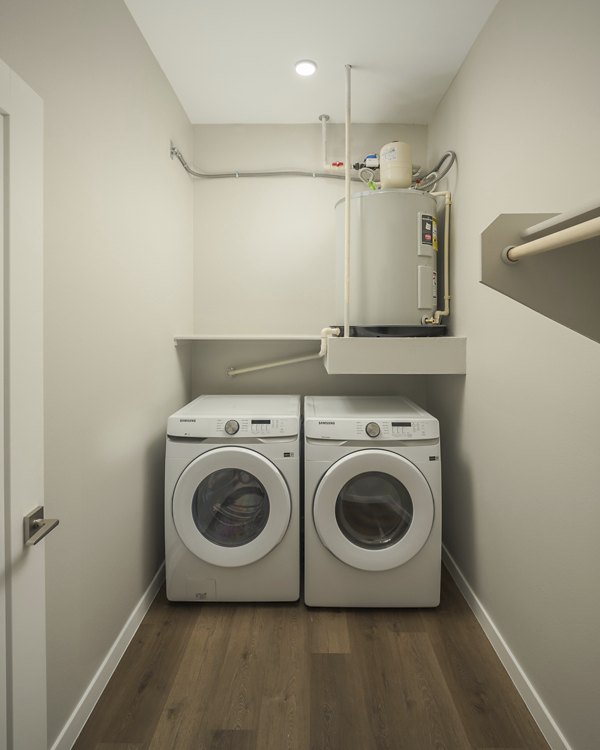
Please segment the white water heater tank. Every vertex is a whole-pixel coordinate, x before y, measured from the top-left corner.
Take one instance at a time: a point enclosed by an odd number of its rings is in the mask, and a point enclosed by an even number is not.
[[[349,326],[369,327],[422,325],[424,318],[431,316],[437,307],[437,228],[435,199],[428,194],[412,188],[358,192],[351,197]],[[336,203],[337,251],[336,296],[336,325],[344,325],[344,230],[345,198]]]

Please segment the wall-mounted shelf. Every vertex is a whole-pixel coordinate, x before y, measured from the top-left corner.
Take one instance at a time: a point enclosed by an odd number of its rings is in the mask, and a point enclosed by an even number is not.
[[[328,374],[364,375],[417,374],[466,374],[466,338],[437,337],[402,337],[378,338],[356,337],[344,338],[328,337],[328,352],[323,364]],[[176,345],[197,342],[276,342],[281,343],[320,342],[320,336],[296,334],[191,334],[173,337]],[[311,348],[307,353],[306,349],[300,356],[313,353]],[[293,347],[289,347],[291,357],[295,355]],[[265,361],[269,361],[269,355],[265,349]],[[313,350],[318,353],[318,345]]]

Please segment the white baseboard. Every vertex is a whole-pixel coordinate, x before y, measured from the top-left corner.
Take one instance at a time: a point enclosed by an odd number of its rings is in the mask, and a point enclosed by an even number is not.
[[[164,563],[163,563],[145,592],[135,607],[109,651],[53,745],[50,750],[71,750],[74,744],[127,648],[159,590],[165,578]]]
[[[552,750],[573,750],[568,742],[501,634],[499,630],[478,598],[452,556],[444,546],[443,551],[443,562],[479,623],[506,670],[511,679]]]

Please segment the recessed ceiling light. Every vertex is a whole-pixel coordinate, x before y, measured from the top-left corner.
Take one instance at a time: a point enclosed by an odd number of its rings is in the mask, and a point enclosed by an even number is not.
[[[305,77],[313,75],[316,71],[317,67],[316,63],[310,60],[301,60],[295,64],[295,69],[297,74]]]

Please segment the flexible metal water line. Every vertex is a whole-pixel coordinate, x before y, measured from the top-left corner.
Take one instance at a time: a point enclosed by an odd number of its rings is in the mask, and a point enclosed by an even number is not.
[[[350,235],[351,229],[350,225],[351,211],[350,201],[351,197],[351,168],[350,144],[351,100],[351,65],[347,64],[345,67],[346,77],[346,96],[345,119],[345,222],[344,245],[344,338],[350,337],[349,314],[350,292]]]
[[[237,171],[218,173],[204,172],[191,167],[188,163],[180,150],[172,143],[170,145],[170,157],[178,160],[189,175],[196,178],[215,179],[252,177],[280,177],[293,176],[319,178],[345,179],[345,174],[332,173],[320,171],[299,170],[295,169],[260,171]],[[360,181],[360,177],[350,177],[355,181]]]
[[[428,188],[435,188],[441,180],[449,171],[456,160],[456,155],[454,151],[446,151],[432,170],[417,182],[413,182],[412,187],[425,192]]]

